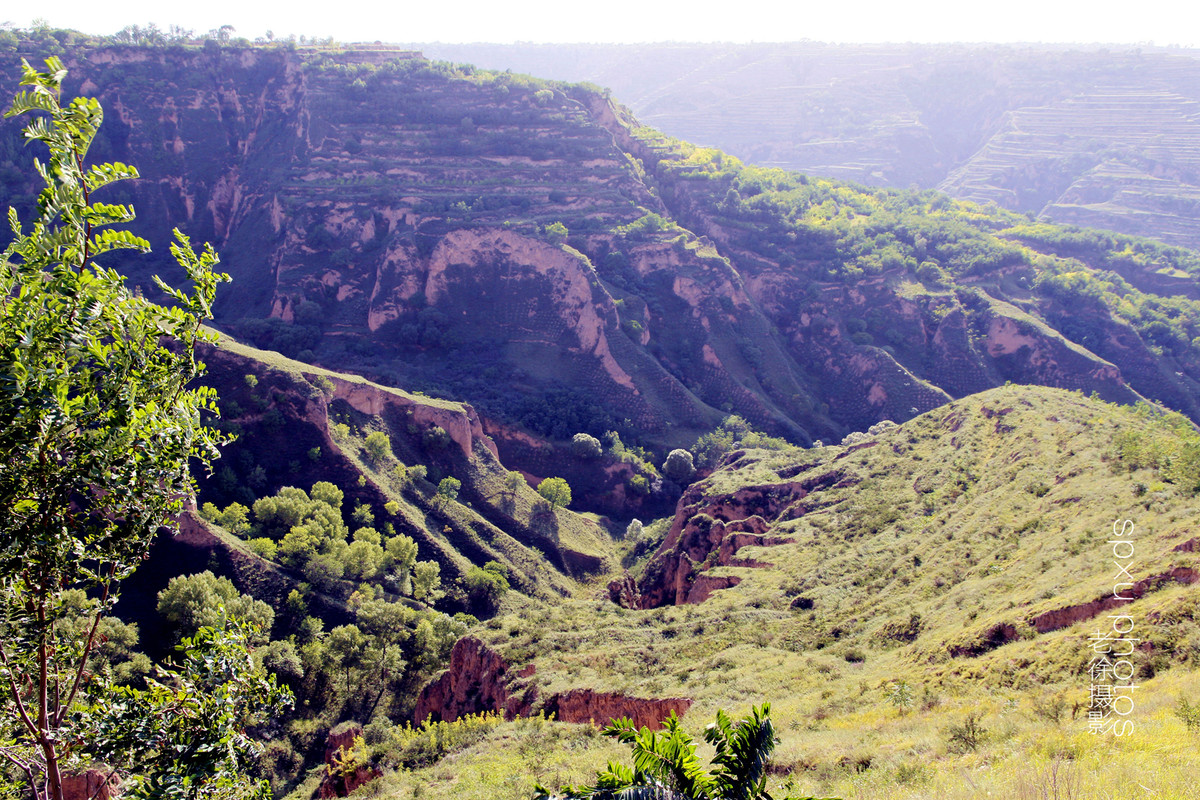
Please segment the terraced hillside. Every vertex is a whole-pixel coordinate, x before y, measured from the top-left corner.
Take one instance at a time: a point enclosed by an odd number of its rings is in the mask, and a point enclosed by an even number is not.
[[[217,48],[101,48],[73,54],[74,87],[98,95],[109,112],[98,156],[138,164],[145,177],[126,198],[135,202],[151,240],[165,241],[173,224],[217,245],[237,288],[219,300],[218,323],[261,348],[474,405],[506,464],[540,476],[548,458],[598,487],[585,502],[607,512],[639,492],[650,507],[673,503],[672,487],[657,482],[656,465],[670,447],[689,446],[731,413],[796,443],[836,439],[885,419],[901,421],[958,397],[1009,381],[1076,388],[1126,403],[1147,396],[1200,419],[1200,327],[1195,254],[1142,241],[1031,225],[1026,217],[924,193],[878,190],[747,165],[719,151],[694,147],[644,127],[598,89],[426,61],[408,52]],[[577,432],[599,438],[610,431],[649,451],[638,468],[616,466],[601,480],[584,460],[568,458],[565,443]],[[133,280],[144,287],[160,261],[129,265]],[[21,154],[13,127],[5,127],[6,156],[14,165]],[[4,190],[25,203],[20,180]]]
[[[1034,46],[833,45],[806,42],[793,44],[719,45],[429,45],[429,54],[500,69],[511,68],[550,78],[591,81],[611,88],[643,121],[684,140],[720,148],[749,162],[881,186],[935,188],[962,199],[986,201],[1049,221],[1099,227],[1190,247],[1200,244],[1197,209],[1197,80],[1200,70],[1194,51]]]

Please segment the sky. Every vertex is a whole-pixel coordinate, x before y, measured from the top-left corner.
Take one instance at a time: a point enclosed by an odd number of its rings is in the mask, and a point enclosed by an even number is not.
[[[832,42],[992,42],[1101,43],[1200,46],[1200,4],[1183,0],[1088,0],[1009,0],[987,4],[965,0],[749,0],[719,4],[704,0],[685,4],[634,0],[568,3],[545,0],[452,0],[448,2],[358,2],[350,6],[294,0],[287,5],[227,0],[175,4],[154,0],[125,0],[118,4],[64,0],[39,7],[29,4],[0,13],[0,21],[26,28],[39,16],[55,27],[72,28],[90,33],[111,34],[129,24],[179,25],[200,33],[228,24],[251,40],[271,30],[278,38],[291,34],[333,38],[341,42],[588,42],[601,43],[682,41],[768,42],[810,40]]]

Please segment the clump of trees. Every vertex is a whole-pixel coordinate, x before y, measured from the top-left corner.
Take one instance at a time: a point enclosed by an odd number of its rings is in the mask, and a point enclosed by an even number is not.
[[[253,521],[247,519],[244,508],[235,503],[223,510],[207,502],[200,511],[205,518],[249,538],[248,545],[259,555],[301,572],[312,585],[328,593],[343,594],[350,590],[343,580],[376,582],[390,591],[420,600],[431,600],[438,590],[440,569],[435,562],[417,562],[417,544],[410,536],[396,533],[390,522],[384,523],[382,532],[374,527],[375,517],[370,505],[359,503],[350,514],[354,529],[345,521],[343,509],[344,491],[333,483],[318,480],[308,493],[296,487],[282,487],[277,494],[256,500],[252,510]],[[462,483],[454,478],[446,478],[439,484],[438,497],[443,503],[455,499]],[[423,476],[423,469],[401,467],[405,480]],[[392,502],[384,508],[390,515],[399,510],[399,504]],[[227,525],[233,519],[235,527]]]
[[[725,418],[715,430],[700,437],[692,449],[695,456],[695,468],[706,470],[714,469],[725,455],[738,449],[753,448],[780,450],[791,446],[785,439],[769,436],[752,428],[746,420],[735,414]]]

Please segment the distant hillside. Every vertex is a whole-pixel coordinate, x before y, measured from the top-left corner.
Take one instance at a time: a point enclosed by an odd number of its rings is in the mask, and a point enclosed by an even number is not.
[[[1200,420],[1200,312],[1196,254],[1144,241],[1032,224],[1023,215],[954,202],[938,194],[876,189],[750,166],[715,150],[694,147],[647,128],[595,88],[429,62],[406,53],[205,47],[79,49],[70,58],[72,89],[97,94],[108,112],[96,156],[137,164],[144,179],[115,200],[133,200],[148,238],[164,242],[174,224],[217,247],[236,287],[219,297],[217,322],[260,347],[397,386],[472,403],[505,464],[537,476],[552,462],[584,480],[588,466],[544,444],[613,431],[627,443],[648,448],[640,489],[650,507],[672,502],[670,486],[654,489],[654,469],[669,448],[690,445],[730,413],[794,442],[828,441],[887,419],[902,421],[950,400],[1010,381],[1081,389],[1118,402],[1153,398]],[[627,468],[623,485],[615,471],[588,494],[594,510],[629,513],[636,469]],[[5,173],[18,176],[26,155],[11,123],[0,129]],[[149,288],[151,271],[168,266],[162,253],[128,266],[133,282]],[[5,182],[6,197],[27,205],[29,183]]]
[[[1200,246],[1200,63],[1197,51],[1107,47],[940,45],[838,45],[804,42],[791,44],[519,45],[421,45],[429,56],[563,80],[589,81],[611,89],[641,120],[679,138],[723,150],[751,163],[888,187],[936,188],[960,199],[996,202],[999,206],[1050,221],[1104,228],[1190,247]]]

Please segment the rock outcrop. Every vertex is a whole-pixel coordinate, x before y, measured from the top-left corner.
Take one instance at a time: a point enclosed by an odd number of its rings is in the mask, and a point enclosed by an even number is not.
[[[692,704],[691,698],[668,698],[656,699],[634,698],[619,694],[599,692],[589,689],[577,689],[553,696],[544,704],[544,710],[560,721],[576,723],[589,723],[603,726],[618,718],[629,718],[636,728],[647,727],[655,730],[672,714],[683,716]]]
[[[487,712],[502,712],[508,717],[517,716],[517,707],[510,708],[508,664],[501,656],[475,637],[464,637],[454,644],[451,654],[449,667],[440,677],[427,684],[419,695],[413,717],[417,723],[430,719],[437,721],[451,721],[463,716]]]
[[[501,655],[474,637],[463,637],[453,647],[449,667],[441,676],[427,684],[420,693],[414,714],[415,724],[426,720],[451,721],[467,715],[491,712],[501,713],[510,719],[541,711],[565,722],[605,725],[615,718],[631,718],[638,727],[657,727],[672,713],[682,717],[692,704],[691,698],[639,698],[616,693],[598,692],[592,689],[576,689],[551,695],[538,704],[539,693],[529,680],[537,673],[532,664],[514,671]]]
[[[618,579],[609,585],[609,595],[615,601],[635,608],[651,608],[671,604],[701,603],[715,591],[736,585],[741,581],[737,576],[708,574],[714,568],[732,566],[751,567],[762,566],[761,562],[736,556],[739,550],[748,546],[768,547],[793,542],[792,537],[768,535],[773,522],[801,516],[809,510],[803,500],[814,492],[855,482],[844,470],[834,468],[802,479],[767,485],[743,487],[729,494],[708,496],[702,484],[693,485],[680,501],[670,530],[636,586],[629,579]],[[737,451],[726,457],[726,463],[735,463],[742,455]]]
[[[362,786],[382,776],[381,770],[359,759],[363,730],[361,725],[354,723],[341,726],[337,732],[331,732],[328,738],[324,757],[325,773],[317,791],[317,796],[323,800],[347,797]]]
[[[114,771],[98,768],[91,768],[81,773],[64,775],[62,779],[63,800],[117,800],[121,795],[121,779]]]

